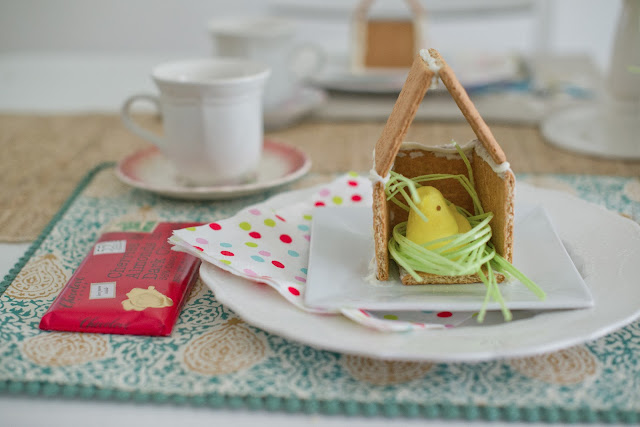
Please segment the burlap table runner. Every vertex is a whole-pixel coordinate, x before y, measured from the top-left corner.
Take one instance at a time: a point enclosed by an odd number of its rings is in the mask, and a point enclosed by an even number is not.
[[[0,241],[7,242],[31,241],[37,236],[67,198],[83,176],[97,164],[107,161],[116,161],[149,144],[125,129],[117,115],[109,114],[84,114],[80,115],[0,115],[0,169],[2,173],[2,185],[0,193]],[[312,171],[322,173],[353,170],[364,171],[370,168],[373,147],[383,127],[384,122],[344,122],[336,123],[307,121],[288,129],[269,133],[269,137],[298,146],[311,156],[313,163]],[[536,128],[499,125],[492,125],[492,130],[503,148],[514,170],[519,173],[578,173],[627,176],[640,176],[640,162],[597,159],[563,151],[546,144]],[[443,144],[451,139],[464,142],[472,138],[473,134],[467,123],[414,122],[407,135],[408,140]],[[140,123],[153,129],[161,131],[161,122],[156,116],[139,116]]]

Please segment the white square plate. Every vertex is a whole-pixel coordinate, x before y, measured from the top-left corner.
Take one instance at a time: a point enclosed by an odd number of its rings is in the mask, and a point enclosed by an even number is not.
[[[344,208],[321,208],[314,211],[305,302],[308,306],[332,310],[343,308],[356,308],[372,310],[402,310],[406,311],[427,310],[474,311],[481,309],[486,289],[484,284],[403,286],[396,275],[387,282],[380,282],[374,279],[370,267],[374,251],[371,208]],[[547,214],[541,206],[517,205],[514,232],[514,265],[546,292],[546,300],[540,300],[520,282],[514,279],[499,285],[507,307],[513,310],[569,309],[591,307],[593,303],[593,298],[555,231]],[[497,302],[490,302],[487,309],[494,310],[500,308]]]

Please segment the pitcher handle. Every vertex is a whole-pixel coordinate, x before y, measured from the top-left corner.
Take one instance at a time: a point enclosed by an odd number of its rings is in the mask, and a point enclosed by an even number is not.
[[[289,55],[289,66],[298,79],[305,80],[317,73],[324,68],[327,62],[327,53],[322,47],[314,43],[308,42],[297,45],[293,48]],[[307,59],[307,63],[304,63],[304,59]]]

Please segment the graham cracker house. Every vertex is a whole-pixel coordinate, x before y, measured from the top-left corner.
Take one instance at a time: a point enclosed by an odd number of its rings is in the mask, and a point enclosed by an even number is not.
[[[454,100],[478,139],[465,144],[462,148],[470,163],[479,200],[485,211],[494,213],[490,225],[492,232],[491,242],[498,253],[508,261],[512,262],[513,251],[514,203],[515,177],[503,151],[452,70],[435,49],[427,49],[415,56],[406,81],[377,143],[374,150],[373,185],[373,218],[376,270],[378,280],[384,281],[389,279],[390,258],[388,248],[389,239],[394,225],[407,220],[408,213],[389,201],[385,193],[385,184],[392,169],[408,178],[429,174],[467,174],[467,166],[453,145],[443,146],[424,145],[417,143],[405,143],[404,139],[420,104],[435,78],[440,79]],[[456,180],[446,179],[428,184],[437,188],[447,200],[473,213],[473,203],[470,195]],[[403,284],[431,284],[474,283],[480,281],[478,274],[464,276],[441,276],[419,271],[422,281],[417,282],[409,275],[400,273]],[[504,276],[498,275],[498,281],[504,280]]]

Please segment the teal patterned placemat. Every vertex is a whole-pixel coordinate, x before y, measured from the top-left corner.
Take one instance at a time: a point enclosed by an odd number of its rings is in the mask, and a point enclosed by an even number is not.
[[[274,335],[249,325],[216,301],[215,296],[200,281],[195,285],[170,338],[43,332],[38,329],[39,320],[105,226],[115,221],[136,223],[143,220],[210,221],[230,216],[243,207],[264,200],[274,193],[221,202],[191,202],[170,200],[124,186],[115,178],[112,165],[102,165],[90,174],[0,286],[0,392],[182,404],[334,414],[422,417],[429,418],[559,422],[640,422],[640,322],[636,322],[601,339],[547,355],[517,359],[469,364],[446,364],[385,361],[318,350]],[[561,189],[625,215],[640,220],[640,180],[619,177],[519,175],[518,179],[541,186]]]

